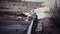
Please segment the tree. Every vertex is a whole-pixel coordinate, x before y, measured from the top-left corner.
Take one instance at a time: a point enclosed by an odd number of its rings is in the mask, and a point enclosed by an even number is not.
[[[52,11],[49,11],[53,13],[51,19],[52,17],[52,21],[55,26],[59,28],[60,28],[60,7],[58,7],[57,2],[56,0],[53,11],[51,8]]]

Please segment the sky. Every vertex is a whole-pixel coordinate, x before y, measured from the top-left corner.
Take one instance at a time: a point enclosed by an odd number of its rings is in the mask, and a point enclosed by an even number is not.
[[[36,2],[46,2],[44,3],[45,7],[40,8],[42,7],[40,7],[36,9],[34,9],[34,12],[36,12],[38,16],[38,19],[41,19],[45,17],[50,17],[47,13],[43,13],[46,11],[50,11],[50,7],[54,7],[53,6],[55,2],[55,0],[21,0],[24,1]]]

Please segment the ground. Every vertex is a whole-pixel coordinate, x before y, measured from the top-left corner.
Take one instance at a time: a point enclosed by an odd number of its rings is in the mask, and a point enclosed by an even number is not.
[[[24,22],[21,23],[21,22],[18,21],[13,21],[11,22],[11,21],[10,22],[6,22],[5,23],[0,21],[0,24],[3,24],[3,26],[0,26],[0,34],[26,34],[27,30],[30,23],[29,22],[28,23],[27,22],[25,23]],[[36,34],[60,34],[60,29],[57,28],[57,27],[53,26],[51,27],[50,23],[52,22],[49,20],[45,18],[45,19],[43,19],[41,20],[43,23],[44,24],[44,31],[43,32],[38,32],[38,31],[36,31]],[[47,25],[45,24],[44,23],[48,23]],[[36,26],[39,27],[39,26]],[[45,22],[44,21],[45,20]],[[43,20],[43,21],[42,20]],[[49,21],[50,21],[50,22]],[[39,24],[39,23],[38,24]],[[48,26],[47,26],[48,25]]]

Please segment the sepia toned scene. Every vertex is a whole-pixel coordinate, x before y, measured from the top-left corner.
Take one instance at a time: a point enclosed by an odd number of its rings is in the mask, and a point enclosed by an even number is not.
[[[0,0],[0,34],[60,34],[60,0]]]

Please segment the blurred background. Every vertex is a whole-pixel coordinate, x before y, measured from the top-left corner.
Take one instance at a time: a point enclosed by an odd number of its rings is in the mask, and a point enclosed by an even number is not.
[[[26,34],[29,26],[31,23],[31,21],[27,20],[30,18],[27,18],[31,15],[29,14],[33,12],[33,11],[37,14],[38,18],[38,22],[36,30],[36,34],[59,34],[60,32],[60,0],[0,0],[0,34],[6,34],[4,33],[9,34]],[[37,31],[38,28],[42,28],[41,27],[40,23],[43,23],[43,26],[44,32]]]

